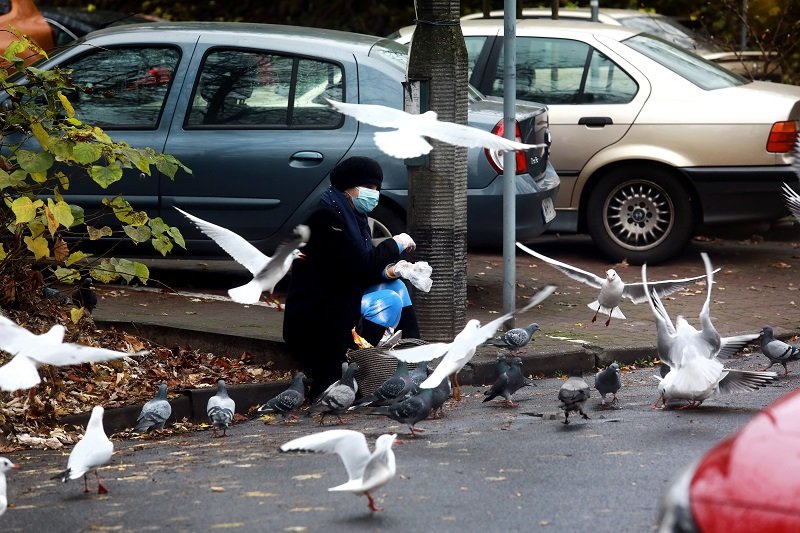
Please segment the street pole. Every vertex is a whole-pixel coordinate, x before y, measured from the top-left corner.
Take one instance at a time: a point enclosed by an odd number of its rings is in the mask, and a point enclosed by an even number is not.
[[[516,152],[506,150],[503,156],[503,307],[504,314],[514,310],[515,306],[516,271],[515,265],[516,217],[516,189],[515,185],[516,167]],[[515,140],[516,82],[516,0],[504,0],[504,134],[504,138]],[[509,326],[514,327],[513,318]]]

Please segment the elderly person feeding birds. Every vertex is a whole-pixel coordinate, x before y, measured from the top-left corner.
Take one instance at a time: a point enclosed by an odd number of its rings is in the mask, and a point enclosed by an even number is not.
[[[383,175],[381,167],[375,160],[364,157],[351,157],[339,163],[330,174],[331,186],[323,193],[318,205],[305,222],[310,227],[310,238],[303,250],[305,257],[294,262],[285,307],[283,334],[293,356],[312,380],[311,397],[315,396],[340,377],[348,348],[354,348],[353,329],[373,346],[378,345],[386,332],[401,329],[404,337],[419,337],[417,321],[407,288],[400,278],[407,278],[424,291],[430,289],[430,269],[426,263],[412,263],[400,259],[402,254],[414,250],[416,244],[408,234],[401,233],[374,246],[367,216],[378,204]]]

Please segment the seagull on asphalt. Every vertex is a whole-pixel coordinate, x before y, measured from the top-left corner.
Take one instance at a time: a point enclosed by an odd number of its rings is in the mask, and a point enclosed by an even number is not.
[[[144,404],[137,419],[137,423],[133,430],[134,432],[139,433],[149,432],[152,430],[162,430],[172,411],[171,405],[167,399],[167,385],[161,382],[156,396]]]
[[[207,403],[207,414],[213,428],[213,436],[217,436],[217,431],[221,429],[225,438],[227,430],[232,423],[235,411],[235,402],[228,394],[225,381],[221,379],[217,383],[217,392],[215,396],[210,397]]]
[[[253,279],[247,284],[229,290],[228,293],[232,300],[241,304],[252,304],[257,303],[263,291],[272,293],[276,285],[288,272],[294,260],[303,255],[298,249],[306,244],[311,234],[308,226],[300,225],[295,227],[290,238],[280,244],[272,257],[265,255],[241,236],[228,229],[203,220],[175,207],[179,211],[196,225],[200,231],[213,240],[237,262],[243,266],[253,275]]]
[[[490,389],[484,392],[485,398],[482,403],[490,401],[498,396],[502,396],[505,400],[504,405],[508,407],[518,407],[518,403],[512,400],[512,395],[521,388],[527,385],[535,385],[532,381],[526,379],[522,372],[522,359],[519,357],[506,357],[504,353],[499,353],[497,358],[496,369],[498,377]]]
[[[7,508],[7,495],[6,472],[7,472],[13,469],[19,469],[20,467],[5,457],[0,457],[0,515],[4,514]]]
[[[701,329],[697,330],[679,315],[673,325],[657,291],[653,290],[648,301],[656,321],[657,341],[657,351],[661,360],[669,366],[670,370],[664,377],[654,376],[659,382],[659,398],[654,407],[661,403],[667,405],[672,401],[685,401],[689,403],[681,408],[695,408],[715,393],[745,392],[757,389],[777,380],[777,373],[726,369],[716,356],[721,350],[721,338],[710,319],[710,305],[714,271],[707,253],[701,253],[707,276],[707,295],[699,315]],[[646,264],[642,264],[642,283],[647,291]]]
[[[256,414],[269,413],[281,413],[284,424],[287,420],[287,417],[293,420],[298,418],[290,413],[301,406],[305,400],[305,383],[306,376],[301,372],[297,372],[288,388],[266,402],[257,409]]]
[[[595,387],[601,395],[601,406],[606,406],[605,398],[607,394],[612,394],[611,406],[619,403],[616,394],[622,386],[620,368],[617,363],[612,363],[605,369],[597,373],[595,377]]]
[[[330,491],[344,491],[367,496],[370,510],[378,513],[384,509],[376,506],[371,492],[387,483],[394,477],[396,470],[395,456],[392,447],[396,439],[396,434],[383,434],[376,439],[374,451],[370,452],[364,435],[357,431],[342,429],[333,429],[294,439],[280,446],[281,452],[298,451],[332,453],[339,454],[348,475],[348,482],[328,489]]]
[[[483,344],[507,349],[512,353],[518,353],[524,349],[533,338],[534,333],[540,329],[539,324],[534,322],[523,328],[513,328],[494,338],[490,339]]]
[[[374,390],[372,394],[366,396],[355,403],[349,410],[356,409],[360,407],[369,405],[374,406],[387,405],[415,391],[418,387],[412,382],[408,368],[408,364],[404,361],[397,361],[397,366],[393,374]]]
[[[427,389],[422,389],[416,394],[400,399],[393,403],[387,406],[371,407],[367,414],[373,415],[383,415],[409,426],[412,438],[418,435],[416,434],[425,430],[415,427],[416,423],[420,422],[428,417],[432,411],[433,401],[433,389]],[[444,381],[448,380],[445,375]]]
[[[311,416],[319,411],[321,413],[319,424],[324,426],[324,418],[328,415],[335,415],[341,425],[344,423],[340,415],[344,413],[353,405],[358,387],[355,378],[355,374],[359,367],[357,363],[354,362],[350,363],[342,363],[343,374],[341,379],[335,382],[327,388],[317,400],[312,404],[305,416]]]
[[[614,269],[607,270],[604,278],[540,254],[517,241],[517,247],[529,254],[544,261],[571,278],[592,287],[600,290],[597,299],[586,306],[595,311],[592,322],[596,321],[598,313],[601,312],[609,316],[604,325],[609,326],[612,317],[622,319],[626,318],[619,308],[622,298],[626,298],[637,304],[645,302],[648,298],[642,283],[624,283]],[[706,277],[704,274],[696,277],[653,282],[649,284],[651,290],[657,291],[659,296],[666,296],[684,288]]]
[[[568,378],[560,388],[558,395],[558,399],[561,403],[560,408],[564,410],[565,417],[564,424],[569,424],[568,416],[570,412],[577,412],[585,419],[591,419],[583,410],[584,405],[590,396],[590,390],[589,386],[583,378],[581,370],[575,369],[570,372]]]
[[[470,147],[480,147],[493,150],[521,151],[546,147],[546,144],[527,144],[515,141],[469,126],[438,120],[437,115],[433,110],[420,114],[411,114],[401,110],[380,105],[345,103],[326,99],[330,106],[342,114],[354,117],[360,122],[382,128],[392,129],[394,131],[374,132],[374,140],[379,149],[393,157],[401,159],[412,158],[427,154],[432,150],[432,146],[424,137],[433,138],[451,145]]]
[[[99,478],[98,468],[104,465],[110,460],[113,453],[113,445],[106,435],[103,425],[104,408],[100,406],[94,406],[84,434],[80,441],[75,445],[69,456],[67,469],[51,479],[60,479],[65,483],[71,479],[84,478],[85,493],[89,493],[87,475],[90,471],[94,470],[98,488],[98,494],[106,494],[108,491]]]
[[[457,380],[457,374],[473,357],[478,346],[493,337],[500,326],[515,315],[522,313],[544,301],[547,297],[555,291],[556,286],[546,286],[532,297],[527,305],[522,309],[505,314],[481,327],[480,321],[475,319],[469,320],[463,330],[449,343],[431,343],[401,350],[394,350],[383,353],[406,362],[413,363],[431,360],[442,356],[442,359],[432,373],[419,386],[424,389],[436,388],[446,376],[456,375],[454,389],[454,397],[460,401],[460,392]]]
[[[788,374],[787,362],[800,360],[800,347],[794,346],[775,338],[772,327],[766,326],[762,328],[761,336],[761,351],[770,361],[770,365],[764,369],[766,371],[774,365],[779,363],[783,366],[785,371],[784,375]]]
[[[21,389],[29,389],[39,384],[41,380],[37,368],[43,364],[65,366],[106,361],[124,357],[145,355],[150,352],[145,350],[133,353],[129,353],[113,350],[63,342],[65,331],[64,326],[57,324],[45,333],[38,335],[30,332],[4,316],[0,316],[0,349],[13,355],[12,359],[0,368],[0,389],[9,392]]]

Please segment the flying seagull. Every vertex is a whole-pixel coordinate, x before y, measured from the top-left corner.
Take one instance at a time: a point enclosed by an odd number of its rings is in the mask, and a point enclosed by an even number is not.
[[[310,232],[308,226],[300,225],[295,227],[290,238],[280,244],[272,257],[265,255],[245,239],[232,231],[203,220],[175,207],[179,211],[196,225],[200,231],[213,240],[237,262],[243,266],[253,275],[253,279],[247,284],[229,290],[228,293],[232,300],[241,304],[252,304],[257,303],[263,291],[271,293],[276,285],[288,272],[293,261],[303,255],[299,250],[309,240]]]
[[[137,423],[133,430],[134,432],[139,433],[149,432],[152,430],[162,430],[172,411],[171,405],[167,399],[167,385],[161,382],[156,396],[144,404],[137,419]]]
[[[217,436],[217,431],[222,430],[222,437],[225,437],[227,430],[232,423],[235,411],[235,402],[228,394],[225,381],[221,379],[218,381],[217,394],[210,397],[207,403],[207,415],[213,427],[213,436]]]
[[[471,147],[481,147],[494,150],[519,151],[546,147],[546,144],[527,144],[510,140],[500,136],[469,126],[438,120],[437,115],[433,110],[420,114],[411,114],[401,110],[380,105],[344,103],[327,99],[328,104],[342,114],[354,117],[360,122],[394,131],[374,132],[374,140],[379,149],[393,157],[401,159],[413,158],[429,153],[433,147],[424,137],[433,138],[452,145]]]
[[[657,352],[662,361],[671,369],[664,377],[654,376],[659,382],[659,398],[654,407],[660,402],[666,405],[673,400],[689,402],[681,408],[694,408],[714,394],[751,391],[777,380],[777,374],[773,372],[760,372],[726,369],[717,357],[722,343],[721,338],[710,319],[710,306],[714,272],[707,254],[701,253],[707,276],[707,295],[699,315],[701,329],[697,330],[687,322],[683,316],[678,316],[674,325],[657,293],[654,289],[648,301],[656,320],[657,342]],[[647,291],[646,264],[642,264],[643,283]]]
[[[614,269],[607,270],[604,278],[578,268],[540,254],[517,241],[517,247],[529,254],[547,263],[571,278],[592,287],[600,290],[597,299],[586,306],[595,311],[592,322],[596,321],[599,312],[607,314],[608,318],[604,325],[609,326],[612,317],[625,320],[625,316],[618,307],[623,298],[627,298],[635,304],[643,303],[648,299],[642,283],[624,283]],[[665,296],[682,289],[706,277],[702,275],[696,277],[661,281],[649,283],[650,290],[657,291],[659,296]]]
[[[34,387],[41,381],[37,368],[43,364],[58,366],[76,365],[91,362],[100,362],[130,356],[144,355],[150,352],[145,350],[134,353],[126,353],[113,350],[63,342],[65,327],[58,323],[45,333],[38,335],[30,332],[4,316],[0,316],[0,349],[13,355],[12,359],[0,368],[0,389],[4,391],[12,391]]]
[[[762,328],[761,339],[761,351],[770,361],[770,365],[763,370],[767,370],[776,364],[781,364],[785,369],[784,375],[788,374],[787,362],[800,360],[800,347],[794,346],[775,338],[772,327],[766,326]]]
[[[67,469],[51,479],[61,479],[65,483],[71,479],[84,478],[85,492],[89,492],[86,475],[92,470],[94,470],[98,488],[98,494],[104,494],[108,492],[100,480],[97,469],[105,464],[110,460],[113,453],[113,445],[106,435],[103,426],[104,407],[96,405],[93,409],[83,437],[74,447],[69,456]]]
[[[368,498],[370,511],[379,512],[383,509],[376,506],[371,492],[387,483],[394,477],[396,470],[395,456],[392,447],[396,439],[396,434],[383,434],[377,438],[374,451],[370,452],[364,435],[357,431],[342,429],[333,429],[294,439],[280,446],[281,452],[298,451],[333,453],[338,454],[344,465],[348,475],[348,482],[328,489],[330,491],[345,491],[360,495],[364,495]]]
[[[13,469],[19,469],[20,467],[5,457],[0,457],[0,515],[5,513],[7,506],[7,493],[6,478],[5,473]]]

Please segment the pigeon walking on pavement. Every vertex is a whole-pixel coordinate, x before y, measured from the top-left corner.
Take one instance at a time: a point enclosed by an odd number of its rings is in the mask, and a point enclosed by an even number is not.
[[[0,516],[5,513],[7,506],[7,490],[6,473],[13,469],[19,469],[20,467],[5,457],[0,457]]]
[[[521,352],[533,338],[534,333],[540,329],[538,323],[532,323],[523,328],[513,328],[505,332],[499,336],[489,340],[483,344],[508,349],[512,354]]]
[[[137,433],[142,433],[149,432],[153,430],[162,430],[172,411],[171,405],[167,399],[167,385],[161,382],[155,397],[144,404],[137,419],[137,423],[133,431]]]
[[[564,410],[565,417],[564,424],[569,424],[568,416],[570,412],[578,412],[585,420],[591,418],[582,410],[590,396],[590,390],[589,386],[583,378],[580,370],[575,369],[571,371],[568,378],[561,387],[558,394],[558,398],[561,403],[560,408]]]
[[[387,405],[400,398],[404,397],[413,391],[419,388],[412,382],[408,368],[408,364],[404,361],[398,361],[397,367],[395,371],[391,376],[375,389],[373,393],[356,402],[350,409],[351,410],[363,406],[370,405],[374,406]]]
[[[108,439],[103,426],[104,407],[96,405],[93,409],[83,437],[74,447],[69,456],[66,470],[51,479],[60,479],[65,483],[71,479],[84,478],[84,492],[89,493],[87,475],[93,469],[97,483],[98,494],[106,494],[108,491],[99,478],[98,468],[104,465],[111,459],[113,452],[113,443]]]
[[[770,365],[765,368],[765,371],[777,364],[781,364],[785,370],[784,375],[788,374],[787,362],[800,360],[800,347],[794,346],[775,338],[773,328],[769,326],[763,327],[760,337],[761,347],[762,352],[770,361]]]
[[[498,396],[502,396],[505,400],[504,405],[508,407],[518,407],[519,404],[512,399],[512,395],[518,390],[524,386],[533,384],[531,381],[526,379],[522,372],[522,360],[518,357],[507,357],[502,353],[498,355],[496,367],[498,377],[489,390],[484,393],[486,397],[483,401],[483,403],[490,401]]]
[[[603,370],[598,372],[595,376],[595,387],[601,396],[601,406],[607,406],[605,399],[607,394],[612,394],[611,406],[618,403],[618,399],[616,394],[620,389],[622,385],[620,368],[617,363],[612,363]]]
[[[207,403],[207,414],[213,429],[213,436],[217,436],[217,431],[222,430],[222,437],[225,437],[227,430],[232,423],[235,411],[235,402],[228,394],[225,381],[221,379],[217,383],[217,392],[215,396],[210,397]]]
[[[301,372],[297,372],[288,388],[266,402],[257,409],[256,415],[266,413],[280,413],[284,423],[289,419],[297,419],[291,413],[302,405],[305,400],[305,382],[306,376]]]
[[[664,377],[654,376],[658,381],[659,399],[652,407],[658,407],[659,403],[668,406],[677,401],[689,403],[680,408],[694,408],[716,393],[746,392],[757,389],[777,380],[777,374],[773,372],[762,372],[726,369],[718,358],[723,342],[710,317],[710,306],[714,271],[707,253],[701,253],[707,276],[706,298],[699,315],[701,329],[697,330],[687,322],[683,316],[679,316],[673,324],[656,290],[649,293],[648,301],[656,321],[657,342],[656,346],[659,357],[670,369]],[[644,285],[647,290],[646,264],[642,264],[642,277]]]
[[[449,377],[442,379],[439,385],[432,390],[431,403],[431,411],[429,417],[437,419],[443,418],[445,416],[444,409],[444,403],[453,396],[453,391]]]
[[[402,423],[408,425],[412,436],[417,436],[417,433],[425,430],[414,427],[417,423],[427,418],[430,414],[432,410],[432,405],[433,389],[421,389],[418,393],[399,400],[387,406],[371,407],[367,414],[374,415],[383,415]]]
[[[648,297],[641,282],[637,283],[624,283],[614,269],[607,270],[604,278],[540,254],[517,241],[517,247],[529,254],[543,261],[575,280],[600,290],[597,299],[586,305],[595,312],[591,322],[596,322],[598,313],[603,313],[609,315],[604,325],[609,326],[611,318],[625,319],[626,317],[618,307],[624,297],[637,304],[647,301]],[[667,280],[649,283],[650,289],[656,291],[659,296],[666,296],[684,288],[706,277],[702,275],[689,278]]]
[[[299,250],[310,238],[310,229],[304,225],[299,225],[295,227],[290,238],[279,245],[272,257],[267,256],[241,236],[230,230],[203,220],[175,207],[181,213],[194,223],[200,231],[213,240],[236,261],[243,266],[253,275],[253,279],[247,284],[229,290],[228,293],[232,300],[241,304],[252,304],[257,303],[263,291],[271,293],[276,285],[288,272],[293,261],[302,255]]]
[[[396,463],[392,446],[396,439],[396,434],[383,434],[376,439],[374,451],[370,452],[364,435],[357,431],[342,429],[334,429],[320,432],[291,440],[280,447],[281,452],[298,451],[332,453],[338,454],[343,463],[348,475],[348,482],[328,489],[330,491],[344,491],[359,495],[364,495],[368,498],[370,511],[381,512],[383,508],[377,507],[371,492],[385,484],[393,478],[396,472]]]
[[[12,359],[0,368],[0,390],[9,391],[32,388],[40,383],[41,379],[37,368],[43,364],[58,366],[78,365],[89,362],[100,362],[124,357],[144,355],[147,351],[128,353],[71,343],[63,342],[65,331],[64,326],[57,324],[45,333],[39,335],[32,333],[4,316],[0,316],[0,349],[13,355]]]
[[[470,147],[481,147],[493,150],[516,151],[544,148],[545,144],[527,144],[510,140],[495,134],[469,126],[438,120],[437,114],[433,110],[420,114],[411,114],[401,110],[380,105],[347,103],[326,99],[329,105],[342,114],[354,117],[360,122],[374,126],[391,129],[394,131],[374,132],[374,141],[377,147],[385,153],[395,158],[406,159],[428,154],[434,148],[424,137],[433,138],[451,145]]]
[[[354,403],[357,390],[357,383],[355,379],[355,374],[359,367],[357,363],[354,362],[350,363],[343,363],[343,374],[341,379],[335,382],[327,388],[317,400],[312,404],[305,416],[311,416],[318,412],[321,414],[319,424],[324,426],[324,418],[328,415],[332,415],[336,416],[340,424],[344,423],[341,417]]]
[[[418,387],[420,386],[423,381],[427,378],[429,374],[428,367],[430,361],[422,361],[424,362],[417,363],[414,369],[409,372],[412,383]]]
[[[72,293],[72,301],[78,308],[82,307],[92,313],[97,305],[97,297],[92,278],[87,276],[82,279],[80,286]]]

